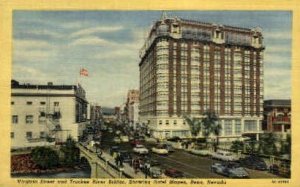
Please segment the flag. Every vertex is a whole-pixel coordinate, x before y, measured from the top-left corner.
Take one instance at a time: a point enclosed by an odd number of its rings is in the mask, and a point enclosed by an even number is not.
[[[88,71],[86,69],[82,68],[80,70],[80,76],[88,76]]]

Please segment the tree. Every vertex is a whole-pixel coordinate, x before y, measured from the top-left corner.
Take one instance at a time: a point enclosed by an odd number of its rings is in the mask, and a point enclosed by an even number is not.
[[[219,144],[219,136],[221,132],[222,127],[221,126],[218,122],[218,118],[215,112],[210,110],[208,110],[208,111],[204,113],[204,117],[205,116],[202,120],[203,128],[204,126],[203,133],[203,134],[205,137],[207,143],[208,136],[212,133],[217,137],[217,141],[215,145],[214,143],[215,152]]]
[[[278,141],[278,140],[273,133],[267,133],[262,135],[258,143],[258,152],[263,154],[270,155],[276,155],[278,154],[278,150],[277,149],[276,144]]]
[[[77,147],[75,141],[71,138],[73,137],[69,136],[66,141],[64,145],[62,145],[60,149],[61,151],[64,155],[63,161],[66,166],[72,166],[76,165],[79,161],[80,157],[79,149]]]
[[[244,147],[244,143],[242,141],[236,140],[237,141],[233,141],[231,147],[231,148],[234,152],[238,152],[239,150],[242,151]]]
[[[59,165],[59,158],[58,153],[50,148],[46,147],[36,147],[31,151],[31,155],[32,159],[40,168],[45,169],[49,169],[55,167]]]
[[[199,119],[195,118],[191,118],[191,117],[186,116],[184,117],[190,128],[191,132],[191,133],[195,138],[198,135],[201,130],[201,121]]]

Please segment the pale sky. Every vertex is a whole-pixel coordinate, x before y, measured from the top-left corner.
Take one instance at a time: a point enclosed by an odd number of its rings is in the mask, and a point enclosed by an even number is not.
[[[160,19],[161,11],[14,11],[13,18],[13,73],[12,77],[21,83],[44,84],[51,81],[55,84],[75,84],[79,81],[86,91],[89,102],[96,102],[103,106],[119,106],[124,103],[128,89],[139,89],[139,83],[139,50],[142,46],[147,32],[155,21]],[[181,18],[241,27],[252,28],[258,26],[263,29],[264,41],[266,47],[264,66],[264,99],[291,99],[291,45],[292,13],[288,11],[168,11],[167,14]],[[79,77],[79,71],[82,66],[89,71],[89,77]]]

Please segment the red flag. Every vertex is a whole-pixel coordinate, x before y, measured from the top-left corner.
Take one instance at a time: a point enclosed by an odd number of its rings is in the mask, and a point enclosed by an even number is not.
[[[86,69],[82,68],[80,70],[80,76],[88,76],[88,71]]]

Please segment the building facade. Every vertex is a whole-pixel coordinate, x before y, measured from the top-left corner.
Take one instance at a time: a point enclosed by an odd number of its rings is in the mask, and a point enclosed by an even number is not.
[[[290,134],[291,124],[291,100],[265,100],[264,103],[264,113],[263,130],[267,132],[272,132],[285,136],[286,134]]]
[[[263,117],[263,53],[264,49],[262,32],[260,28],[249,29],[203,22],[168,17],[164,15],[152,27],[145,43],[140,52],[140,118],[141,122],[148,125],[154,137],[162,138],[174,136],[189,137],[190,133],[189,127],[184,120],[184,115],[201,119],[205,111],[214,111],[218,116],[222,129],[221,136],[230,141],[240,137],[244,134],[257,134],[261,132],[261,125]]]
[[[91,104],[90,107],[90,123],[94,125],[98,125],[99,124],[102,117],[101,108],[102,107],[97,104]]]
[[[128,114],[127,113],[128,119],[129,124],[133,126],[135,129],[136,124],[139,123],[139,94],[140,94],[139,90],[129,90],[127,95],[127,99],[126,106]]]
[[[18,148],[40,146],[64,142],[68,136],[72,136],[76,141],[81,136],[87,122],[87,105],[88,103],[85,97],[85,90],[79,85],[53,85],[51,82],[46,85],[18,84],[20,83],[13,80],[11,86],[11,110],[12,116],[11,133],[12,149]]]

